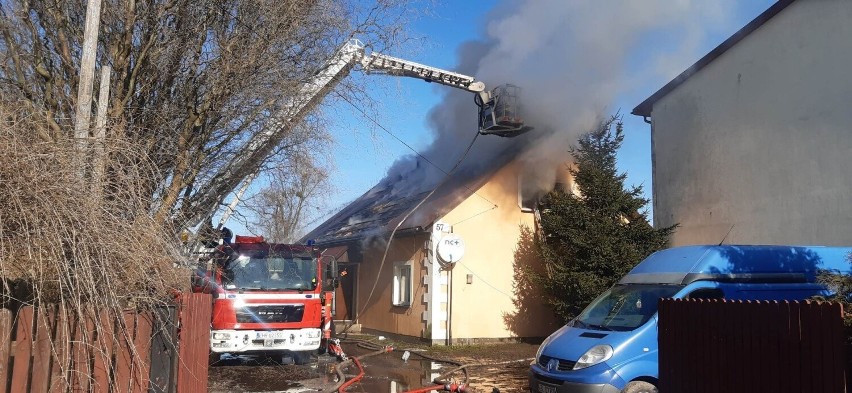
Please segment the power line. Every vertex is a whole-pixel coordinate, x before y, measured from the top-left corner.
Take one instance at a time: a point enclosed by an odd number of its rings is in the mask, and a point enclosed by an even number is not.
[[[449,173],[423,155],[411,146],[385,127],[346,97],[338,92],[334,91],[335,94],[354,108],[368,120],[398,141],[425,161],[443,173],[448,177]],[[498,205],[478,193],[474,191],[468,186],[463,186],[469,191],[481,198],[492,205],[495,209]],[[472,141],[463,156],[462,159],[466,157],[473,143]],[[459,161],[451,171],[455,170],[461,161]],[[474,138],[474,142],[479,134],[477,133]]]

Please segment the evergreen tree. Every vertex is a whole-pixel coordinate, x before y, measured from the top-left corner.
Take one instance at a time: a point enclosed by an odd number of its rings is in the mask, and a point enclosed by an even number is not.
[[[537,245],[546,270],[531,275],[541,287],[555,313],[566,321],[578,315],[586,305],[612,285],[649,254],[666,246],[669,238],[676,226],[656,229],[649,224],[645,207],[649,201],[642,197],[642,186],[634,186],[625,190],[626,173],[618,174],[616,166],[616,154],[623,141],[623,127],[620,117],[614,116],[600,124],[596,129],[582,136],[577,147],[570,150],[575,162],[569,169],[579,191],[557,189],[545,196],[540,203],[541,225],[542,236],[537,239]]]

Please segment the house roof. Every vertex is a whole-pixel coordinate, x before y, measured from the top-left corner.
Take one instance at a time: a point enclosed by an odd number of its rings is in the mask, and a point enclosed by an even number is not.
[[[747,36],[756,30],[786,7],[796,0],[778,0],[778,1],[750,22],[679,75],[641,103],[632,110],[631,114],[639,116],[650,116],[654,104],[660,99],[676,88],[739,42]]]
[[[484,165],[475,165],[455,172],[443,182],[437,184],[407,184],[408,192],[399,192],[396,186],[405,179],[387,177],[340,211],[304,236],[301,241],[313,240],[318,246],[331,246],[354,243],[365,239],[390,233],[401,220],[435,188],[435,192],[407,218],[397,231],[397,236],[419,232],[472,195],[498,170],[513,160],[532,143],[508,143],[507,147],[496,153]]]

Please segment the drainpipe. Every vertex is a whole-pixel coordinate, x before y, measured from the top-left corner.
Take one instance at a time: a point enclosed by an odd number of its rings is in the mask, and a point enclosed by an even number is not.
[[[447,346],[452,346],[452,306],[453,302],[452,295],[452,279],[453,275],[452,264],[448,270],[448,302],[447,309],[448,307],[447,319],[447,333],[448,339]]]

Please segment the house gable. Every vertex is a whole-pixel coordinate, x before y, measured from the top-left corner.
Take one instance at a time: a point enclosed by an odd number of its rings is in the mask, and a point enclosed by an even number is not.
[[[847,245],[852,241],[852,207],[848,194],[852,181],[848,168],[852,165],[852,141],[850,137],[852,86],[846,67],[852,60],[852,3],[844,0],[791,1],[790,3],[726,51],[653,102],[652,147],[654,219],[656,226],[681,225],[672,237],[672,245],[704,244],[721,242],[756,244],[802,244]]]
[[[765,11],[733,35],[724,41],[675,78],[634,108],[630,114],[646,117],[651,116],[653,105],[660,99],[668,94],[683,83],[738,43],[780,12],[796,0],[779,0]]]

